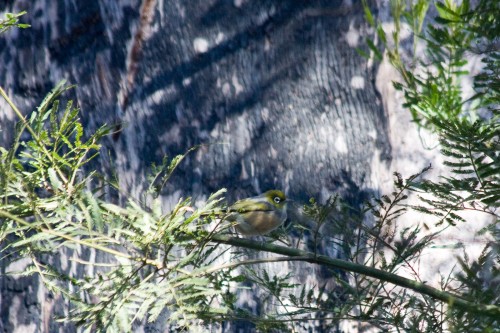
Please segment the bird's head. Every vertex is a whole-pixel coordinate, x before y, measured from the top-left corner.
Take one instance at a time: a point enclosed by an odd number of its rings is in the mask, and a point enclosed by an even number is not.
[[[284,193],[282,191],[278,190],[270,190],[262,194],[262,195],[266,200],[267,201],[274,206],[279,209],[283,209],[286,205],[286,197]]]

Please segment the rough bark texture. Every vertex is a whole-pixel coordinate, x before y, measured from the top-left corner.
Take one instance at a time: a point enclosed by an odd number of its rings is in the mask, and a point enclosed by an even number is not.
[[[377,67],[358,55],[355,47],[364,47],[361,37],[367,34],[360,1],[335,0],[323,1],[214,1],[153,0],[135,1],[9,1],[0,9],[8,12],[29,11],[23,21],[32,24],[31,29],[10,31],[0,37],[0,82],[23,112],[29,113],[62,78],[77,86],[73,93],[88,131],[105,123],[116,124],[117,132],[104,141],[105,151],[98,163],[102,170],[116,169],[124,193],[141,196],[144,175],[152,162],[159,162],[165,154],[171,156],[185,152],[195,145],[204,145],[188,156],[164,191],[165,207],[182,196],[193,196],[201,201],[214,191],[227,186],[230,200],[275,188],[283,189],[289,196],[300,201],[312,196],[324,201],[331,193],[340,192],[357,205],[369,194],[379,191],[380,181],[388,178],[392,150],[386,113],[375,85]],[[50,318],[68,311],[59,299],[45,291],[37,278],[14,278],[1,275],[0,280],[1,310],[0,331],[9,332],[26,328],[26,332],[57,332],[63,326],[65,332],[75,331],[73,326],[57,324]],[[298,281],[311,284],[327,282],[332,273],[302,264],[278,264],[272,270],[294,270]],[[2,146],[10,141],[15,118],[2,99],[0,117]],[[66,271],[81,269],[66,263],[64,253],[58,259]],[[325,254],[339,256],[338,250],[329,247],[320,250]],[[249,304],[257,300],[259,295],[247,295]],[[2,273],[11,269],[3,258]]]

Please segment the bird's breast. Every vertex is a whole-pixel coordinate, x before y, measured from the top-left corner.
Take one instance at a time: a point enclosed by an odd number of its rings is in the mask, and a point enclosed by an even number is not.
[[[279,227],[286,219],[286,213],[267,211],[253,211],[251,212],[246,212],[240,214],[239,218],[236,218],[237,223],[236,228],[240,233],[247,235],[263,235],[272,231]]]

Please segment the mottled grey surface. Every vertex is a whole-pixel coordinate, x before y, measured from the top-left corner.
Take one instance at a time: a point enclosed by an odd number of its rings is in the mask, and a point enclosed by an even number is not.
[[[312,196],[323,200],[338,190],[354,204],[358,204],[371,193],[377,192],[380,184],[372,171],[374,165],[388,169],[391,158],[388,123],[381,99],[375,86],[376,67],[357,54],[356,47],[364,48],[362,37],[368,34],[360,1],[181,1],[44,1],[10,1],[0,9],[8,12],[29,11],[22,21],[32,24],[31,29],[10,31],[0,37],[0,82],[23,112],[29,113],[55,84],[63,79],[78,86],[68,97],[76,99],[81,109],[81,117],[88,131],[103,124],[116,124],[117,133],[105,139],[103,157],[92,165],[105,171],[115,167],[124,192],[140,197],[144,184],[144,175],[152,162],[159,162],[164,155],[175,156],[195,145],[204,144],[182,163],[163,193],[166,204],[179,196],[193,196],[202,200],[212,192],[226,186],[230,200],[275,188],[283,189],[289,196],[300,201]],[[2,312],[0,328],[9,332],[16,315],[11,312],[16,298],[30,315],[19,314],[18,321],[38,321],[46,312],[51,299],[46,292],[37,293],[38,279],[16,279],[1,277]],[[297,272],[297,279],[311,284],[327,280],[331,273],[299,264],[289,264],[284,266]],[[4,102],[0,100],[1,143],[8,144],[15,118]],[[46,322],[33,331],[55,332],[57,325]],[[323,248],[322,252],[341,257],[335,248]],[[29,288],[36,288],[37,298],[30,296]]]

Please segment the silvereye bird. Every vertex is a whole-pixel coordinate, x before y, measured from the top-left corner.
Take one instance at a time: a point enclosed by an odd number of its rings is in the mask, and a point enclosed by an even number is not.
[[[270,190],[260,195],[240,200],[229,207],[228,212],[225,219],[231,222],[236,222],[235,227],[238,232],[244,235],[264,235],[276,229],[283,224],[287,217],[286,206],[286,196],[281,190]]]

